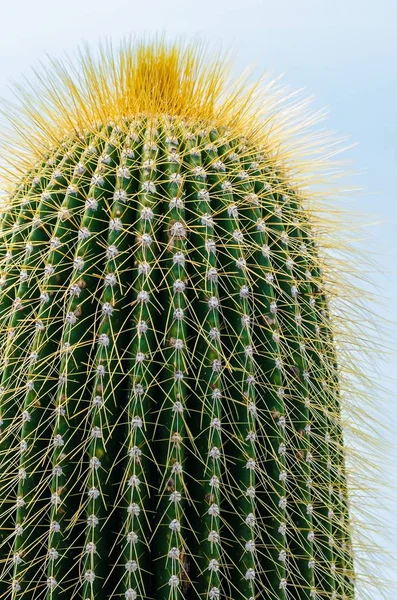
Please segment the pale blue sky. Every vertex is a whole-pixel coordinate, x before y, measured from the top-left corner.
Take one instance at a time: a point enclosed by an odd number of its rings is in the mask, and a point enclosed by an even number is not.
[[[68,0],[65,4],[48,0],[6,2],[2,9],[2,34],[0,38],[0,96],[9,97],[8,81],[11,77],[20,82],[32,63],[45,59],[45,54],[62,57],[64,52],[73,53],[84,40],[94,45],[101,38],[108,37],[116,41],[131,34],[148,34],[164,31],[169,39],[182,34],[188,39],[198,34],[216,47],[219,42],[225,47],[234,49],[236,71],[250,64],[257,65],[258,72],[266,68],[277,74],[284,73],[283,82],[295,89],[305,87],[308,95],[314,95],[314,109],[328,107],[330,111],[327,127],[359,144],[347,152],[352,166],[361,173],[348,181],[364,189],[356,197],[356,208],[384,219],[384,224],[375,224],[371,231],[371,251],[375,251],[384,274],[375,273],[370,277],[379,286],[384,297],[379,312],[387,318],[395,321],[397,312],[395,298],[397,294],[396,253],[397,208],[395,179],[397,174],[397,37],[395,31],[397,4],[394,0],[298,0],[153,0],[139,3],[133,0]],[[390,359],[380,362],[380,376],[390,390],[385,396],[384,420],[390,424],[393,432],[397,429],[396,382],[397,361],[395,352]],[[386,470],[386,478],[392,481],[392,497],[388,510],[388,521],[397,533],[397,463],[396,436],[392,432],[389,437],[393,455]],[[387,549],[395,553],[390,542]]]

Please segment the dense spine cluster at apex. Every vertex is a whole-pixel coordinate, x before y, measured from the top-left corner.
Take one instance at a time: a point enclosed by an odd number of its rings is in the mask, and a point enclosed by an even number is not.
[[[78,598],[82,600],[199,598],[204,599],[345,600],[355,598],[337,366],[317,244],[302,200],[262,150],[224,129],[174,118],[142,116],[111,123],[85,135],[70,137],[30,173],[15,192],[1,225],[0,333],[1,383],[0,410],[0,598],[22,600]]]

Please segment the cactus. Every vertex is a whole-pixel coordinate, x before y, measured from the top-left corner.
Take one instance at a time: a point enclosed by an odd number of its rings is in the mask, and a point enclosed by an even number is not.
[[[280,150],[278,137],[272,139],[270,122],[260,120],[254,100],[256,89],[237,84],[222,103],[217,102],[224,87],[222,61],[203,67],[195,51],[151,43],[104,54],[96,66],[88,53],[82,60],[83,76],[75,79],[63,65],[55,65],[56,85],[46,84],[45,99],[25,100],[32,125],[19,121],[25,152],[9,160],[15,166],[2,219],[0,313],[1,356],[0,523],[0,597],[16,600],[182,598],[268,600],[354,599],[355,591],[338,359],[327,282],[327,269],[313,212],[306,202],[309,192],[298,186],[286,164],[290,151]]]

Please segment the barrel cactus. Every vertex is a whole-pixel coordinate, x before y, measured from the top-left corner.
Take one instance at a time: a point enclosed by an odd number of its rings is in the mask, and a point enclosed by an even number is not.
[[[35,100],[24,92],[25,117],[13,122],[21,141],[8,156],[11,166],[1,225],[0,352],[1,367],[0,512],[0,597],[15,600],[193,599],[348,600],[356,597],[341,409],[340,377],[324,257],[307,191],[287,168],[292,149],[282,150],[270,120],[261,119],[255,108],[256,89],[238,84],[223,98],[222,61],[203,66],[198,49],[171,47],[161,41],[106,51],[96,63],[89,51],[81,57],[79,75],[58,62]]]

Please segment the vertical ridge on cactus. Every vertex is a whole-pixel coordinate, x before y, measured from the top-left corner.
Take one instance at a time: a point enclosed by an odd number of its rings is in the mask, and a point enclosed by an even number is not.
[[[339,369],[327,285],[327,264],[320,252],[314,214],[307,205],[305,162],[295,174],[288,168],[291,151],[281,149],[282,132],[258,116],[255,87],[239,81],[224,99],[224,63],[215,61],[204,69],[197,51],[152,43],[107,52],[96,66],[88,53],[81,58],[82,78],[74,80],[62,63],[53,64],[43,101],[30,102],[28,93],[19,125],[26,153],[9,151],[9,198],[1,221],[0,355],[1,359],[0,518],[0,597],[20,600],[78,598],[82,600],[209,598],[296,600],[356,598],[344,451]],[[277,103],[269,87],[269,98],[260,96],[269,111]]]

